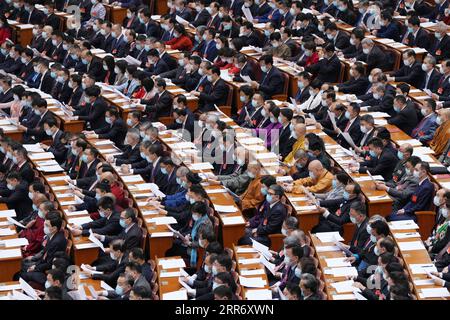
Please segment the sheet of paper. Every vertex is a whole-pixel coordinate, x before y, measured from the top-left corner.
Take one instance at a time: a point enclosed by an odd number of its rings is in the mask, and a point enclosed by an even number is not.
[[[421,290],[421,297],[426,298],[431,298],[446,297],[450,297],[450,292],[445,288],[424,288],[422,289]]]
[[[176,224],[177,223],[176,219],[173,217],[168,216],[166,217],[157,217],[146,220],[149,221],[151,223],[156,223],[154,224],[159,225]]]
[[[328,267],[344,267],[351,266],[351,263],[347,261],[343,261],[348,258],[344,257],[342,258],[331,258],[325,259],[325,261]]]
[[[14,300],[36,300],[31,297],[18,291],[14,290],[13,290],[11,295],[11,299]]]
[[[395,221],[389,222],[390,229],[393,230],[406,230],[419,229],[419,226],[412,220],[403,220],[401,221]]]
[[[219,212],[226,213],[233,213],[238,211],[238,208],[232,205],[222,205],[214,204],[214,209]]]
[[[66,181],[69,177],[65,175],[61,175],[63,176],[50,177],[46,177],[47,181],[52,182],[62,181]]]
[[[339,247],[335,246],[317,246],[316,249],[317,252],[326,252],[341,251]]]
[[[101,241],[95,237],[93,233],[90,233],[89,237],[88,239],[95,244],[105,252],[105,249]]]
[[[87,268],[85,264],[81,264],[80,268],[85,272],[89,273],[90,274],[103,274],[103,272],[99,271],[92,270],[88,268]]]
[[[71,224],[82,225],[86,223],[92,222],[93,220],[88,216],[85,216],[81,217],[77,217],[68,219],[68,222]]]
[[[11,258],[20,257],[22,256],[21,249],[19,248],[16,248],[12,249],[0,249],[0,258]]]
[[[244,270],[241,269],[240,274],[243,276],[261,275],[265,274],[265,270],[263,269]]]
[[[336,232],[325,232],[317,233],[315,234],[320,241],[324,243],[331,242],[333,242],[344,241],[344,240],[337,230]]]
[[[272,274],[273,275],[275,275],[275,264],[272,263],[265,259],[264,256],[261,256],[259,260],[259,262],[263,264]]]
[[[272,255],[269,250],[269,247],[266,246],[259,242],[254,239],[251,239],[252,243],[252,247],[262,254],[263,254],[266,259],[270,259],[272,256]]]
[[[348,281],[344,281],[331,283],[331,286],[335,288],[338,293],[341,293],[354,292],[356,288],[357,289],[359,290],[359,289],[353,286],[354,282],[354,280],[346,280]]]
[[[255,253],[259,252],[257,250],[253,248],[243,247],[238,247],[237,249],[237,253]]]
[[[21,285],[19,284],[12,284],[8,285],[0,285],[0,291],[4,291],[19,290],[21,289]]]
[[[429,274],[427,273],[437,272],[437,269],[434,264],[430,263],[428,264],[409,264],[409,266],[413,274]]]
[[[16,238],[12,239],[7,239],[0,241],[0,243],[4,245],[6,248],[10,248],[15,247],[25,246],[29,244],[28,240],[25,238]]]
[[[212,170],[214,169],[210,162],[204,162],[202,163],[195,163],[187,165],[192,169],[190,170]]]
[[[341,134],[344,138],[349,144],[352,148],[355,148],[355,144],[352,138],[348,132],[342,132],[342,134]]]
[[[415,280],[413,281],[416,286],[435,285],[434,284],[434,280],[432,279],[422,279],[418,280]]]
[[[25,226],[16,220],[10,217],[5,218],[7,219],[7,221],[22,228],[26,229],[26,226]]]
[[[114,288],[113,288],[106,283],[107,282],[101,281],[101,288],[108,291],[114,291]]]
[[[20,278],[19,279],[19,283],[21,287],[21,288],[27,295],[31,297],[35,300],[41,300],[36,292],[24,279]]]
[[[179,271],[175,271],[171,272],[161,271],[159,277],[162,278],[179,277],[180,277],[180,273]]]
[[[267,289],[258,289],[254,290],[246,290],[245,295],[247,300],[272,300],[272,294],[271,290]]]
[[[413,232],[411,233],[395,233],[393,234],[395,238],[399,239],[416,238],[420,237],[420,234],[417,232]]]
[[[16,214],[15,210],[1,210],[0,213],[0,218],[15,217],[16,215]]]
[[[173,236],[173,232],[155,232],[151,233],[150,237],[152,238],[167,237],[171,237]]]
[[[16,234],[16,231],[12,229],[8,228],[0,228],[0,236],[8,236]]]
[[[250,264],[256,264],[260,263],[260,259],[258,258],[243,258],[238,260],[238,263],[245,265]]]
[[[249,288],[264,288],[264,287],[267,283],[267,281],[262,278],[256,277],[249,278],[245,277],[239,276],[239,283],[243,286]]]
[[[165,293],[162,296],[162,300],[188,300],[187,291],[183,289],[183,290],[176,291]]]
[[[183,259],[163,259],[159,261],[159,265],[161,265],[163,269],[183,268],[187,267]]]
[[[54,157],[53,153],[49,152],[45,152],[41,153],[33,153],[28,155],[28,157],[32,160],[50,159],[54,159]]]
[[[333,268],[325,269],[325,273],[327,274],[331,274],[335,277],[350,276],[357,276],[358,274],[357,269],[354,267],[340,267],[336,268]]]
[[[143,179],[141,175],[131,175],[127,176],[123,176],[121,177],[124,182],[127,183],[143,181]]]
[[[242,216],[233,216],[231,217],[221,217],[222,221],[224,225],[242,224],[243,224],[246,222]]]
[[[241,10],[242,8],[242,12],[243,12],[245,17],[249,22],[253,22],[253,17],[251,12],[249,8],[248,8],[243,5],[242,4]]]

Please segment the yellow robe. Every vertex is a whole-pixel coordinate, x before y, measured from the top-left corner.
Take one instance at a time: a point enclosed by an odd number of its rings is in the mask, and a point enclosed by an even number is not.
[[[284,161],[284,163],[288,164],[292,164],[294,161],[294,156],[296,152],[300,149],[303,149],[305,144],[305,139],[304,137],[300,137],[294,144],[292,150],[286,157]]]
[[[315,193],[323,193],[327,192],[331,189],[332,185],[332,181],[334,178],[333,174],[326,170],[325,169],[323,174],[319,177],[318,176],[317,182],[310,177],[303,178],[301,179],[295,180],[293,184],[294,184],[292,192],[295,193],[302,193],[302,186],[306,187],[310,192]]]
[[[438,158],[441,155],[445,148],[450,138],[450,120],[447,120],[438,127],[432,140],[430,143],[430,147],[434,150]]]

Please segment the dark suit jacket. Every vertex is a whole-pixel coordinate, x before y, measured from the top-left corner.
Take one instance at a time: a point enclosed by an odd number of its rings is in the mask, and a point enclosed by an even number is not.
[[[130,164],[135,163],[142,160],[141,156],[140,155],[140,145],[138,144],[133,148],[129,145],[125,146],[123,154],[115,156],[116,161],[116,165],[121,166],[119,165],[126,164]]]
[[[127,131],[127,126],[125,122],[120,118],[118,118],[112,125],[108,124],[105,126],[99,129],[95,130],[95,133],[98,134],[99,138],[102,139],[108,139],[114,142],[114,143],[117,147],[122,148]]]
[[[259,90],[262,91],[266,99],[270,99],[274,95],[279,94],[283,92],[284,80],[283,76],[280,71],[277,67],[273,66],[267,73],[263,73],[263,75],[260,83]]]
[[[10,102],[14,100],[14,95],[11,87],[8,91],[0,93],[0,103],[5,103]]]
[[[92,232],[102,235],[113,235],[111,236],[117,235],[123,230],[119,223],[120,217],[120,212],[114,211],[109,218],[104,217],[100,217],[99,219],[93,221],[82,225],[82,236],[89,236],[89,229],[92,229]]]
[[[394,154],[386,148],[384,148],[379,158],[375,158],[362,162],[358,173],[365,173],[368,171],[373,175],[382,175],[385,181],[388,181],[392,179],[392,174],[398,161],[398,160]]]
[[[337,85],[338,89],[339,87],[339,92],[341,92],[347,94],[363,95],[366,91],[370,83],[367,78],[368,77],[361,77],[357,79],[353,78],[352,78],[345,82]]]
[[[17,220],[21,220],[31,213],[32,209],[32,203],[28,196],[28,184],[26,181],[22,181],[13,191],[8,190],[8,195],[0,198],[0,203],[5,203],[8,207],[8,209],[15,209],[17,216]]]
[[[47,151],[53,153],[55,157],[55,160],[59,163],[63,163],[67,156],[67,149],[63,143],[61,141],[62,136],[63,138],[64,132],[60,130],[58,130],[55,136],[52,140],[52,144],[49,147]]]
[[[92,104],[86,105],[83,109],[74,111],[74,115],[79,116],[79,120],[85,121],[89,123],[92,130],[96,130],[103,127],[105,124],[105,114],[107,107],[107,105],[103,98],[99,98]]]
[[[126,232],[124,228],[118,235],[106,235],[105,240],[105,245],[107,245],[112,241],[116,239],[120,239],[124,240],[124,247],[126,251],[128,251],[133,248],[138,247],[139,247],[142,239],[142,231],[137,224],[138,223],[134,223],[132,227]]]
[[[418,122],[416,110],[415,110],[414,106],[408,105],[406,105],[403,109],[398,112],[395,116],[388,119],[388,123],[396,126],[401,130],[407,134],[410,135],[413,129],[417,126]]]
[[[287,212],[286,208],[283,203],[277,202],[273,207],[268,209],[264,214],[263,218],[257,228],[257,238],[262,241],[270,244],[269,234],[281,233],[281,227],[286,216]]]
[[[337,82],[341,67],[340,61],[336,55],[332,55],[331,59],[324,58],[320,60],[316,63],[305,68],[305,70],[316,75],[318,79],[324,82],[329,82],[333,83]]]
[[[358,145],[363,135],[360,129],[360,120],[358,116],[351,124],[347,131],[351,137],[356,146],[357,145]],[[343,136],[339,134],[338,137],[338,143],[345,148],[347,148],[351,147],[349,143],[347,142]]]
[[[204,9],[198,13],[197,14],[195,17],[193,22],[192,23],[195,27],[202,26],[206,26],[207,23],[210,17],[210,15],[206,9]]]
[[[441,78],[441,74],[435,69],[434,68],[429,78],[428,83],[426,83],[426,79],[427,75],[425,75],[424,80],[424,82],[422,86],[423,89],[429,89],[431,92],[436,93],[438,89],[439,85],[439,82]]]
[[[141,103],[146,104],[145,112],[150,114],[151,119],[155,121],[160,117],[165,116],[170,116],[172,111],[172,104],[173,98],[171,94],[166,90],[161,94],[157,94],[150,100],[142,100]]]
[[[379,47],[375,45],[369,53],[368,55],[364,54],[360,55],[356,58],[357,60],[366,62],[367,64],[367,72],[370,72],[372,69],[377,68],[384,70],[388,67],[389,61],[388,57]]]
[[[32,183],[34,180],[35,176],[31,165],[27,162],[26,162],[19,168],[18,172],[22,178],[22,179],[28,183]]]
[[[44,272],[52,268],[52,262],[54,258],[56,253],[66,252],[65,251],[67,244],[67,240],[64,235],[64,231],[58,231],[49,241],[47,235],[44,240],[48,240],[43,249],[43,255],[39,262],[36,264],[35,269],[36,272]]]
[[[54,117],[50,111],[48,111],[41,117],[40,117],[36,125],[32,128],[28,128],[26,133],[24,135],[24,139],[31,139],[37,142],[39,142],[49,137],[47,135],[45,132],[44,127],[44,121],[47,119],[52,118]]]
[[[431,43],[430,38],[430,36],[428,32],[421,28],[419,28],[419,29],[416,36],[414,36],[411,32],[408,36],[406,44],[411,47],[418,47],[423,48],[427,50],[429,49]]]
[[[435,57],[437,61],[445,60],[450,58],[450,36],[446,35],[440,40],[436,39],[435,39],[434,43],[430,46],[430,53]]]
[[[363,249],[363,248],[370,236],[367,232],[367,227],[368,219],[367,217],[359,227],[357,225],[350,244],[350,251],[356,254],[360,254]]]
[[[407,66],[403,65],[400,69],[395,72],[394,73],[395,81],[398,82],[406,82],[411,85],[417,88],[421,89],[424,82],[425,72],[422,70],[421,63],[417,61],[416,60],[412,66]]]
[[[229,88],[223,79],[219,78],[211,87],[209,91],[207,92],[204,91],[200,93],[199,99],[200,99],[201,106],[198,108],[203,112],[215,110],[214,104],[218,106],[222,106],[226,104],[229,90]]]

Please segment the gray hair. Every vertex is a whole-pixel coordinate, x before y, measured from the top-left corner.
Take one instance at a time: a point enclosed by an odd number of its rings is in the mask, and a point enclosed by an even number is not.
[[[135,128],[129,128],[127,134],[128,134],[134,138],[134,139],[139,140],[140,138],[140,133],[139,129]]]
[[[178,167],[178,168],[176,172],[179,176],[186,176],[189,171],[190,171],[187,167],[183,166],[182,166]]]
[[[361,41],[362,46],[363,45],[365,44],[371,46],[371,48],[374,44],[374,43],[371,39],[365,38]]]
[[[307,273],[305,273],[301,275],[301,279],[302,281],[303,279],[305,288],[308,289],[314,293],[316,293],[318,288],[318,282],[316,278],[316,277],[311,274]]]
[[[307,152],[304,149],[300,149],[296,151],[294,155],[294,159],[298,160],[299,159],[304,159],[308,157],[308,156]]]
[[[298,219],[296,217],[290,216],[287,218],[286,218],[284,222],[287,228],[291,230],[296,230],[298,227]]]
[[[283,239],[284,247],[290,247],[299,246],[300,244],[299,240],[298,238],[291,235],[292,236],[288,236]]]

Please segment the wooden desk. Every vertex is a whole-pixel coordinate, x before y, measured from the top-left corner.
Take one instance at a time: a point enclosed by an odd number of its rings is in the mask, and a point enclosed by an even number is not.
[[[21,45],[25,47],[31,43],[33,35],[32,33],[33,27],[32,25],[27,25],[21,24],[15,21],[9,20],[8,21],[12,29],[12,40],[16,43]]]
[[[6,258],[0,258],[0,282],[12,281],[14,274],[20,271],[21,267],[22,255],[21,256]],[[12,239],[18,237],[17,233],[7,236],[0,236],[0,240]],[[8,210],[7,204],[1,203],[0,206],[0,210]],[[4,218],[0,218],[0,222],[4,222],[8,219]],[[8,248],[0,247],[0,249],[15,249],[14,247]],[[15,230],[14,226],[8,226],[9,229],[13,229]],[[4,228],[3,226],[0,228]]]
[[[124,19],[126,18],[127,14],[127,8],[125,8],[118,6],[113,6],[108,4],[104,4],[107,14],[107,20],[109,20],[114,24],[118,24],[122,25]]]
[[[179,277],[167,277],[161,278],[161,272],[174,272],[179,271],[179,268],[167,269],[163,269],[160,263],[162,261],[182,259],[181,257],[177,256],[176,257],[158,258],[156,260],[156,270],[158,275],[159,295],[161,300],[162,298],[164,293],[172,292],[181,290],[183,288],[179,281],[178,282]]]

